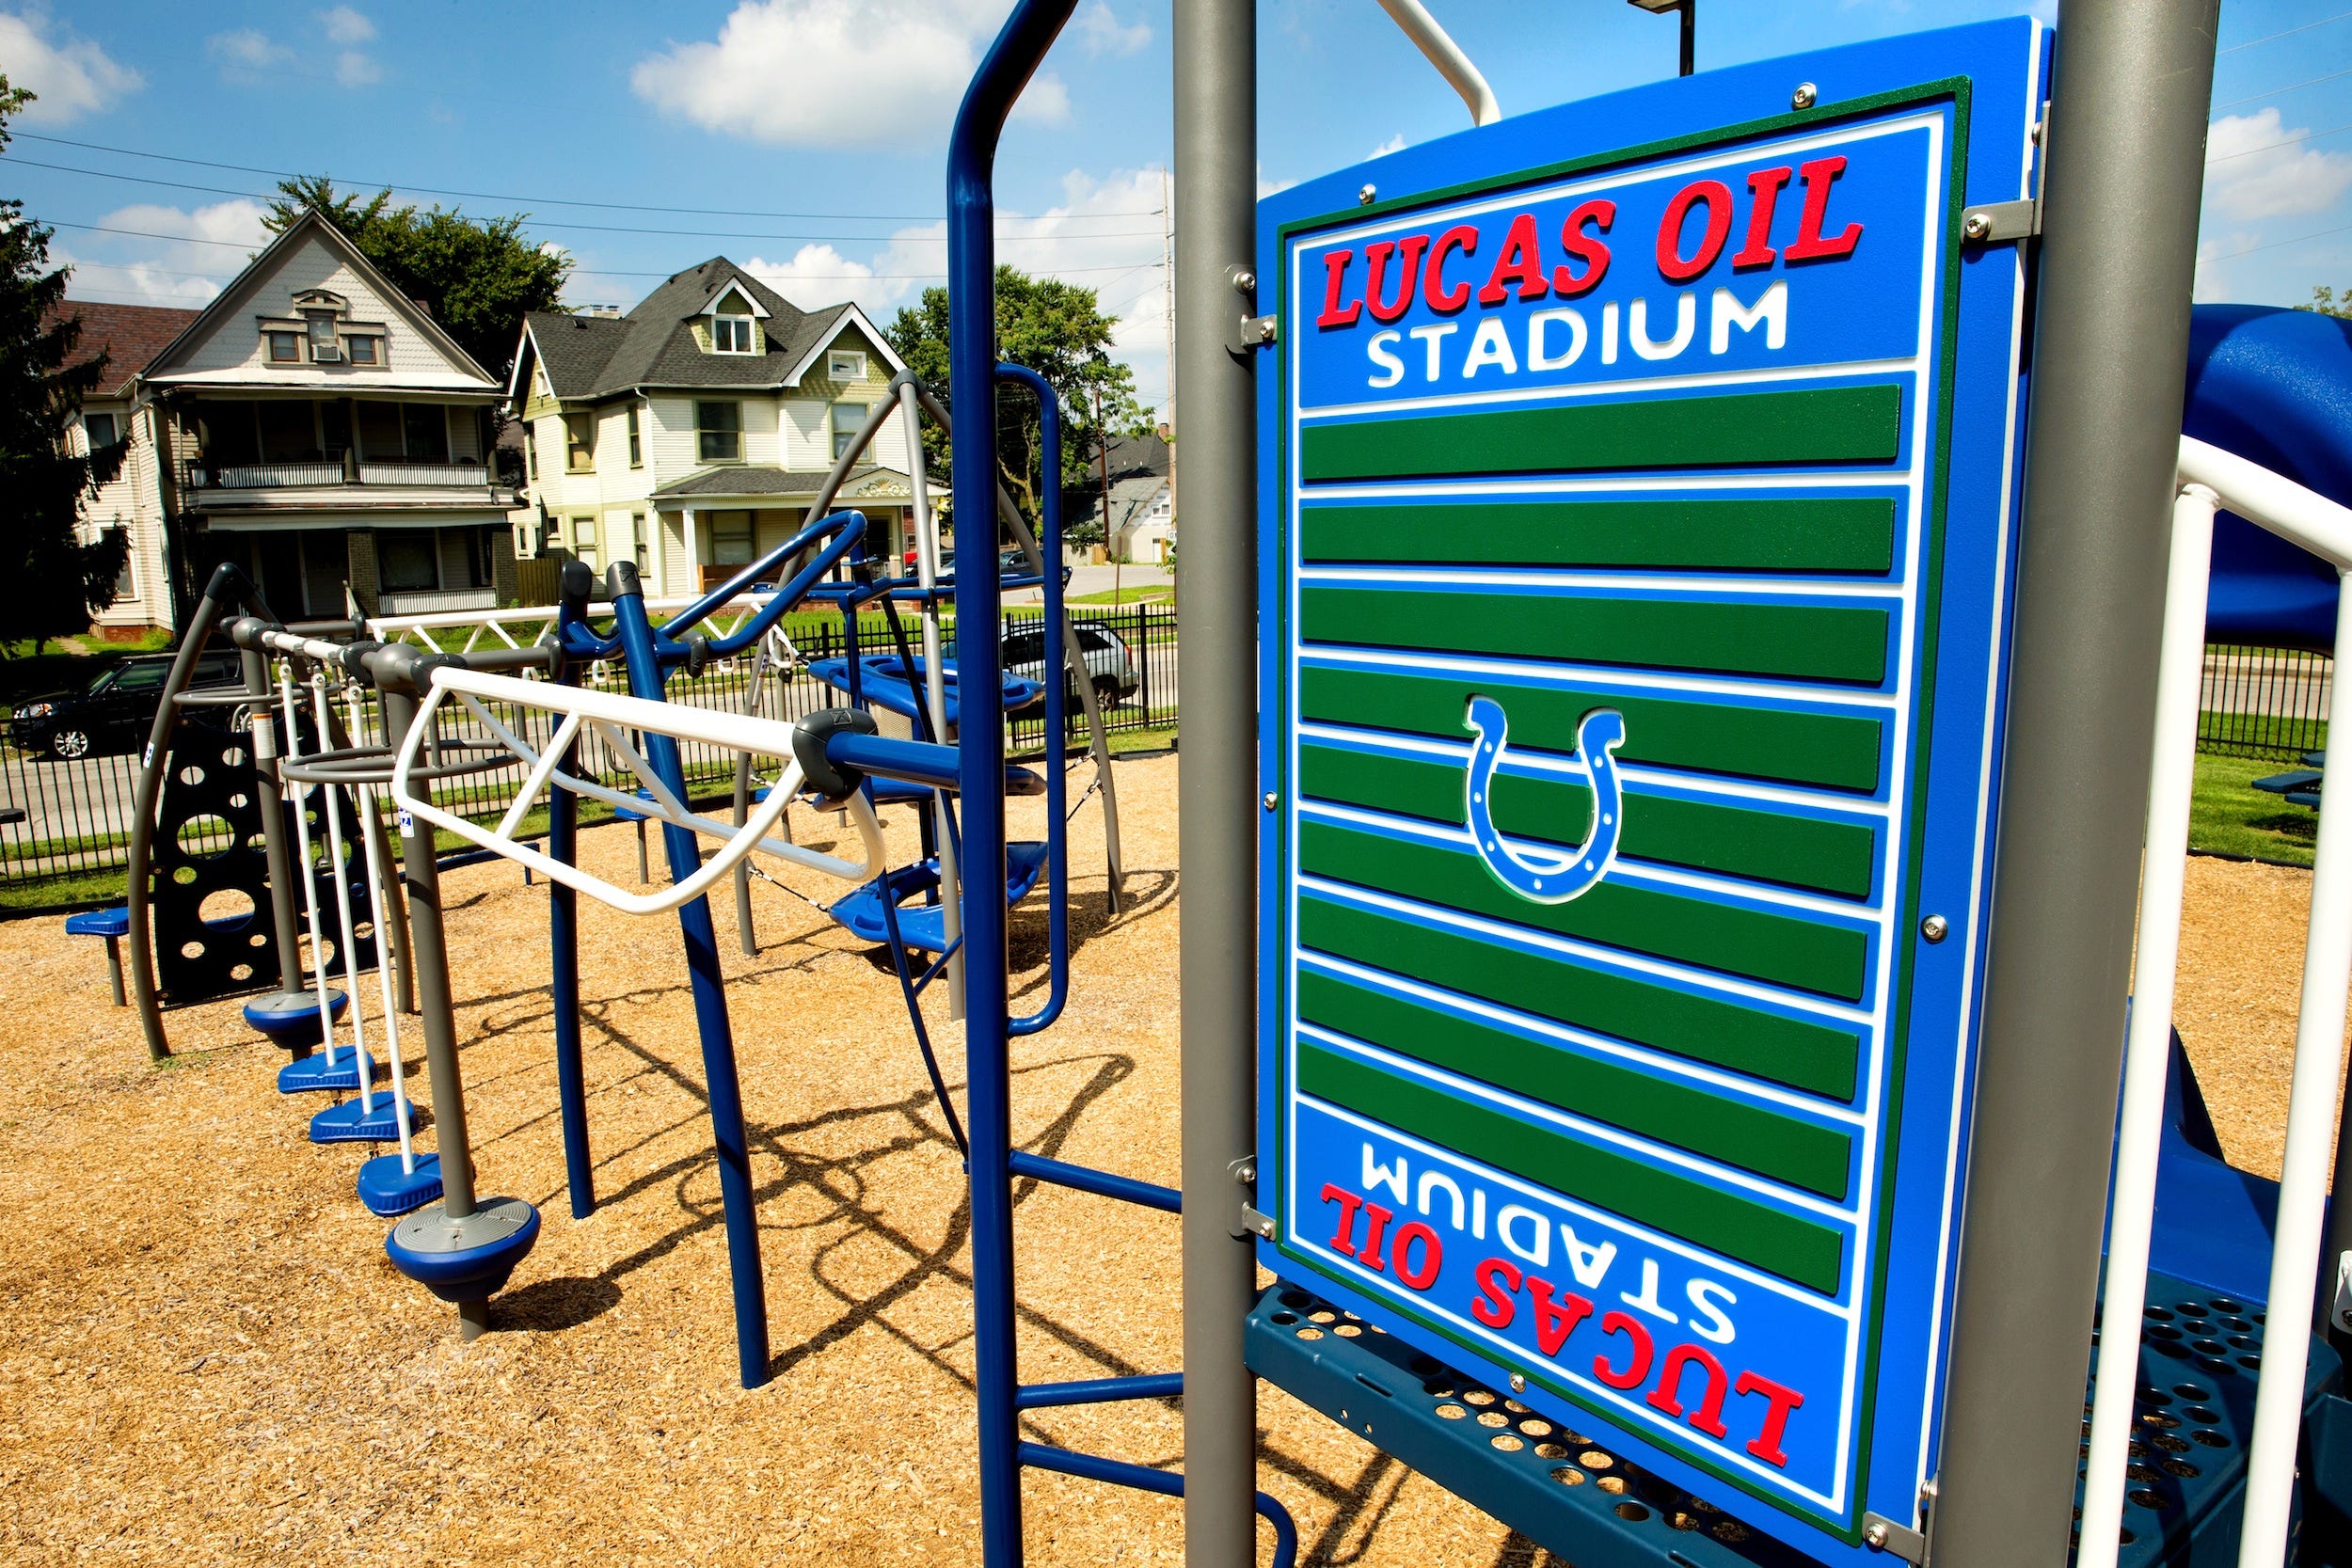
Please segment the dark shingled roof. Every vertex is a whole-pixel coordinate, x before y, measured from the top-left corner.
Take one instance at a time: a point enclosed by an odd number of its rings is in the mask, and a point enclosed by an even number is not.
[[[568,401],[616,395],[637,386],[694,387],[780,386],[797,364],[838,330],[852,308],[845,304],[804,312],[724,257],[718,257],[669,277],[625,316],[614,320],[536,311],[527,318],[555,396]],[[731,279],[770,313],[762,323],[766,352],[756,356],[713,355],[696,347],[690,325],[712,296]]]
[[[786,495],[813,493],[822,485],[828,472],[820,470],[787,470],[771,467],[729,465],[704,469],[660,488],[656,497]],[[870,465],[853,468],[841,486],[845,491],[879,471],[897,472]]]
[[[126,395],[132,379],[143,370],[198,317],[199,310],[160,307],[101,303],[68,298],[56,314],[80,316],[83,332],[68,364],[77,366],[94,358],[102,352],[108,356],[106,381],[93,395],[110,398]]]
[[[1108,478],[1113,482],[1148,476],[1168,477],[1170,471],[1168,442],[1155,434],[1114,437],[1109,443],[1107,454]],[[1099,477],[1101,470],[1095,464],[1089,464],[1089,470]]]

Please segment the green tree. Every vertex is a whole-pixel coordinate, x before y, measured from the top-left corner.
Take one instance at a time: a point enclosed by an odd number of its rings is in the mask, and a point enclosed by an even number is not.
[[[1146,415],[1135,396],[1132,372],[1108,356],[1117,318],[1103,314],[1096,291],[1051,278],[1033,277],[1011,265],[1000,264],[995,275],[997,354],[1001,359],[1035,370],[1057,391],[1062,417],[1062,476],[1066,488],[1084,491],[1096,455],[1109,437],[1146,429]],[[1039,515],[1041,430],[1034,398],[1019,388],[998,391],[998,470],[1021,510],[1034,524]],[[896,352],[953,410],[948,383],[948,290],[927,288],[918,306],[901,309],[885,333]],[[948,446],[929,427],[925,433],[927,458],[942,476],[946,472]]]
[[[2347,288],[2342,297],[2329,286],[2318,286],[2313,289],[2312,300],[2303,309],[2342,318],[2352,318],[2352,288]]]
[[[478,220],[454,210],[395,205],[389,188],[366,198],[337,188],[327,176],[283,180],[263,222],[274,232],[281,232],[308,211],[316,210],[348,238],[402,293],[427,305],[439,325],[493,375],[502,378],[510,371],[524,317],[529,311],[561,309],[560,293],[573,264],[567,256],[542,250],[521,233],[527,214]]]
[[[87,630],[92,616],[110,603],[129,548],[124,534],[111,530],[87,545],[79,538],[80,506],[120,469],[124,451],[119,442],[83,457],[71,454],[67,437],[84,399],[104,382],[107,359],[103,354],[69,367],[81,337],[80,318],[63,308],[69,268],[49,266],[50,230],[24,217],[21,200],[0,200],[0,494],[7,497],[6,527],[0,530],[0,648],[28,641],[37,653],[44,641]],[[8,141],[7,122],[35,97],[0,75],[0,148]]]

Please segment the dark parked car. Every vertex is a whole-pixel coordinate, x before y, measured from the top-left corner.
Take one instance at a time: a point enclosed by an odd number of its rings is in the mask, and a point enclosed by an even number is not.
[[[80,691],[36,697],[17,705],[9,726],[16,745],[63,760],[106,752],[136,752],[146,741],[173,655],[133,657],[100,673]],[[233,649],[216,649],[200,654],[191,682],[193,689],[241,684],[238,656]]]

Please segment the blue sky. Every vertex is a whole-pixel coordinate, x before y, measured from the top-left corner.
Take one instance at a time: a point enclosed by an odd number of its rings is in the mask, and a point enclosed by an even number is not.
[[[530,212],[532,234],[575,257],[574,302],[628,305],[665,275],[717,253],[735,257],[806,307],[853,297],[882,320],[941,271],[942,145],[961,87],[1009,0],[675,0],[669,5],[437,0],[363,4],[145,4],[68,8],[0,0],[0,71],[41,94],[0,169],[0,189],[57,228],[56,252],[78,264],[72,293],[93,299],[201,304],[254,247],[272,170],[320,172],[483,214]],[[1170,149],[1168,0],[1085,0],[1003,143],[999,177],[1007,259],[1099,288],[1148,404],[1165,393],[1162,171]],[[2299,304],[2317,284],[2352,287],[2352,0],[2224,0],[2200,270],[2199,297]],[[1268,0],[1262,6],[1260,168],[1269,188],[1460,128],[1464,109],[1370,0]],[[1433,0],[1510,114],[1672,73],[1676,24],[1615,0]],[[2032,8],[2052,15],[2050,0],[1701,0],[1700,68]]]

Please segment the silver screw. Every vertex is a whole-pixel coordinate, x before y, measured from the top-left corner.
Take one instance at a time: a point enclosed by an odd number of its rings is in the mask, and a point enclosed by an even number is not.
[[[1263,803],[1264,809],[1270,812],[1277,809],[1279,804],[1279,794],[1268,790],[1263,797]]]
[[[1921,935],[1931,943],[1938,943],[1944,941],[1949,933],[1949,925],[1947,919],[1939,914],[1931,914],[1921,921]]]
[[[1799,85],[1792,95],[1792,109],[1803,110],[1812,107],[1817,101],[1818,89],[1814,84],[1807,82]]]
[[[1992,231],[1992,221],[1988,215],[1980,212],[1967,214],[1963,229],[1966,238],[1975,241],[1982,241],[1988,238]]]
[[[1870,1524],[1864,1532],[1864,1541],[1874,1549],[1884,1550],[1890,1536],[1886,1525],[1883,1522]]]
[[[1359,189],[1358,199],[1360,205],[1368,205],[1374,202],[1376,197],[1376,186],[1368,182]]]
[[[1509,1386],[1514,1392],[1524,1392],[1526,1388],[1526,1379],[1522,1374],[1513,1373],[1509,1379]]]
[[[1232,278],[1232,285],[1237,292],[1246,293],[1255,289],[1258,281],[1254,273],[1244,268],[1233,272]]]

